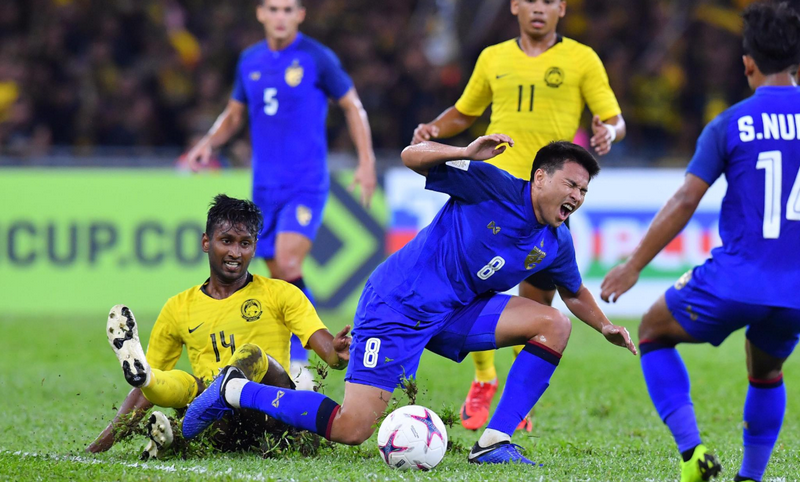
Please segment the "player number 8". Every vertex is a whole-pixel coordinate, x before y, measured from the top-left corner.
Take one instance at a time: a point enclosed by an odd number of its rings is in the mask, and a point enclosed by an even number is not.
[[[495,272],[499,271],[505,264],[505,259],[499,256],[495,256],[492,260],[477,273],[477,275],[480,279],[485,280],[492,276]]]
[[[378,360],[378,353],[380,348],[381,340],[378,338],[371,338],[367,340],[365,352],[364,356],[363,361],[364,366],[368,368],[373,368],[377,366]]]

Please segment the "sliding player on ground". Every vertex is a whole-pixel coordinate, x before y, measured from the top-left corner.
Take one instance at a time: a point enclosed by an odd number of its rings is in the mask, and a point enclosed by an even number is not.
[[[146,356],[139,341],[137,323],[131,310],[122,304],[113,307],[108,317],[106,333],[110,344],[122,367],[126,381],[134,388],[126,398],[114,420],[86,450],[90,452],[106,451],[135,424],[150,407],[183,408],[202,392],[223,366],[232,365],[239,367],[250,380],[286,388],[294,387],[287,373],[290,359],[290,337],[294,334],[334,369],[344,369],[349,358],[348,326],[334,337],[320,320],[310,302],[299,289],[289,283],[250,274],[248,268],[253,257],[262,220],[259,209],[252,202],[218,195],[208,213],[206,230],[202,238],[202,250],[208,254],[210,275],[206,281],[169,299],[163,308],[152,329]],[[221,447],[243,448],[258,443],[258,438],[268,429],[263,416],[256,417],[243,413],[221,428]],[[169,423],[162,412],[153,412],[146,427],[152,441],[142,456],[149,458],[171,445],[173,435]],[[185,345],[192,368],[192,373],[174,369]]]

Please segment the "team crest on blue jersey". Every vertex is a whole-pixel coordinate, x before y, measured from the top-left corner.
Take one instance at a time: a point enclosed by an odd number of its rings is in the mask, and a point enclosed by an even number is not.
[[[307,207],[303,205],[298,205],[296,211],[296,218],[298,222],[301,226],[307,226],[310,222],[312,218],[312,214],[311,210]]]
[[[547,254],[538,247],[534,247],[534,248],[527,256],[525,260],[525,269],[530,270],[536,267],[545,257]]]
[[[544,79],[546,84],[550,87],[557,88],[563,83],[564,79],[564,73],[559,67],[551,67],[546,71]]]
[[[261,305],[259,301],[255,299],[248,299],[242,304],[241,309],[241,314],[243,318],[248,322],[252,322],[258,320],[261,316],[263,311]]]
[[[291,65],[285,70],[285,80],[287,84],[291,87],[296,87],[301,83],[303,76],[304,72],[303,68],[299,64],[298,60],[296,58]]]
[[[250,73],[249,78],[253,81],[257,81],[260,79],[261,75],[262,74],[258,71],[254,71]]]

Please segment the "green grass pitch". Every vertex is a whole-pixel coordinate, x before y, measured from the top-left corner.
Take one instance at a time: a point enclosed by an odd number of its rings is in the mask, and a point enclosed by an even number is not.
[[[442,464],[431,472],[393,472],[380,461],[374,437],[360,447],[325,448],[317,457],[305,457],[297,453],[266,459],[252,453],[214,455],[210,457],[141,462],[137,459],[145,441],[138,438],[118,445],[104,455],[87,455],[82,450],[112,417],[128,389],[104,334],[105,314],[83,318],[0,318],[0,479],[5,480],[325,480],[497,480],[568,481],[673,481],[679,478],[678,455],[667,430],[658,419],[647,396],[637,358],[605,342],[600,335],[576,321],[570,344],[547,392],[537,406],[533,433],[516,435],[513,440],[524,447],[528,457],[545,465],[539,468],[513,466],[479,467],[466,463],[467,451],[479,435],[454,425],[448,435],[460,446],[450,450]],[[732,480],[741,459],[741,414],[747,382],[743,358],[743,335],[739,332],[718,349],[706,347],[680,348],[692,376],[693,396],[704,441],[721,457],[724,469],[722,480]],[[471,363],[458,364],[426,353],[418,378],[420,392],[417,401],[441,414],[445,407],[458,410],[472,376]],[[799,432],[800,396],[796,361],[790,359],[785,368],[789,402],[785,423],[765,479],[772,481],[800,480]],[[343,393],[342,372],[330,373],[325,392],[340,402]],[[503,379],[513,359],[509,349],[498,353],[498,371]],[[154,318],[145,314],[137,314],[145,341]],[[322,315],[333,331],[350,321]],[[406,398],[398,389],[394,396],[403,404]],[[636,321],[624,323],[634,332]],[[184,356],[179,367],[188,367]]]

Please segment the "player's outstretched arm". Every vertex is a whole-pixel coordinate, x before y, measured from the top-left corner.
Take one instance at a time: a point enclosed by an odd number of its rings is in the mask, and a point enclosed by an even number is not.
[[[626,328],[611,323],[599,307],[590,291],[582,284],[576,293],[572,293],[567,289],[559,287],[559,293],[568,308],[576,317],[602,334],[610,342],[618,346],[625,347],[636,356],[637,351]]]
[[[590,140],[590,145],[594,148],[598,155],[604,155],[610,152],[613,143],[621,141],[626,135],[626,124],[621,114],[602,121],[599,116],[595,115],[592,121],[592,126],[593,136]]]
[[[451,106],[440,114],[436,119],[429,123],[420,123],[414,131],[411,143],[411,145],[437,138],[448,138],[459,134],[473,125],[479,116],[470,116],[462,113],[455,108],[455,106]]]
[[[244,123],[246,111],[246,105],[233,99],[230,99],[225,109],[219,116],[209,131],[187,154],[187,161],[191,169],[196,170],[208,164],[211,156],[214,149],[227,143],[239,130]]]
[[[361,188],[361,201],[364,206],[369,207],[377,182],[375,167],[375,156],[372,144],[370,127],[367,114],[362,104],[355,88],[351,88],[338,102],[344,113],[351,138],[355,146],[358,155],[359,163],[354,175],[353,183],[348,187],[351,192],[358,184]]]
[[[710,186],[700,178],[692,174],[687,174],[683,184],[661,209],[652,222],[645,235],[628,260],[612,269],[605,277],[601,285],[601,299],[607,302],[615,302],[638,281],[639,274],[666,245],[676,236],[680,233],[694,213],[700,201]]]
[[[86,447],[85,451],[89,453],[97,453],[106,451],[110,449],[116,441],[129,434],[132,430],[140,421],[153,404],[146,399],[139,388],[134,388],[129,393],[112,421],[90,445]]]
[[[464,160],[462,159],[481,161],[490,159],[505,151],[506,145],[513,146],[514,142],[509,136],[502,134],[491,134],[493,135],[481,136],[465,147],[456,147],[430,141],[409,145],[402,151],[401,156],[405,166],[426,177],[431,167],[453,160]]]
[[[326,329],[321,329],[312,334],[308,341],[309,347],[323,360],[330,366],[335,369],[340,370],[345,368],[349,361],[349,350],[351,338],[348,334],[350,330],[350,325],[343,328],[335,337]]]

